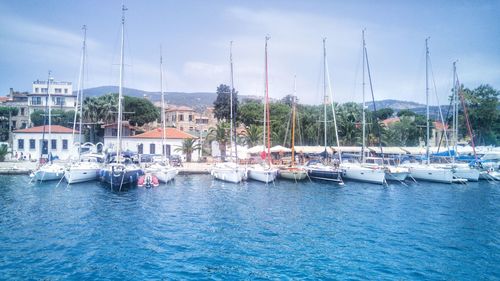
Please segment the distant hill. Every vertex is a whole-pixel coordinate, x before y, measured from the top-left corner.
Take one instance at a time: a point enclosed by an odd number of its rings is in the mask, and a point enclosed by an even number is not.
[[[388,100],[375,101],[375,105],[377,109],[388,108],[392,108],[396,113],[404,109],[409,109],[417,114],[424,115],[426,114],[426,106],[427,105],[409,101],[403,101],[391,99],[386,99]],[[431,119],[439,119],[439,106],[430,106],[429,108]],[[446,117],[448,110],[448,105],[442,105],[441,107],[443,118],[447,118]],[[373,102],[367,102],[367,107],[370,111],[374,109]]]
[[[212,106],[217,96],[215,92],[196,92],[192,93],[178,92],[166,92],[167,104],[183,105],[192,107],[196,109],[204,108],[208,106]],[[391,108],[396,112],[405,109],[409,109],[419,114],[425,115],[426,109],[425,105],[415,102],[390,99],[375,101],[376,109]],[[159,92],[152,92],[129,88],[124,88],[124,94],[129,96],[140,97],[146,97],[153,102],[160,101],[161,96]],[[111,93],[118,93],[118,86],[100,86],[102,87],[89,88],[85,90],[85,96],[99,96]],[[260,98],[256,96],[239,95],[239,101],[249,100],[259,100]],[[438,106],[431,106],[430,109],[431,116],[436,117],[438,116]],[[367,106],[369,110],[374,110],[373,102],[367,102]],[[442,106],[443,115],[446,116],[448,106]]]
[[[404,109],[410,109],[422,107],[425,107],[425,105],[419,103],[408,101],[404,101],[391,99],[387,99],[385,100],[375,101],[375,105],[377,109],[386,108],[391,108],[397,111]],[[368,109],[373,110],[374,108],[374,103],[372,102],[367,102],[367,105]]]
[[[168,104],[182,105],[194,107],[204,107],[213,105],[216,98],[216,93],[204,92],[187,93],[179,92],[166,92],[166,98]],[[153,102],[160,101],[161,97],[160,92],[151,92],[135,89],[127,88],[123,88],[124,95],[136,97],[145,97],[149,99]],[[95,96],[101,96],[110,93],[118,93],[118,86],[102,86],[93,88],[85,89],[85,95],[94,97]]]

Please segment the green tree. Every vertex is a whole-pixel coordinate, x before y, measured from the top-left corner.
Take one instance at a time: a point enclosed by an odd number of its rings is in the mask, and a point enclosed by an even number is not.
[[[5,144],[1,144],[0,147],[0,162],[4,162],[5,160],[6,155],[9,153],[8,146]]]
[[[134,112],[132,113],[124,113],[124,120],[128,120],[132,126],[142,126],[147,123],[152,122],[160,118],[160,110],[154,106],[152,102],[146,99],[127,96],[124,96],[124,112]]]
[[[498,140],[500,133],[498,130],[498,122],[500,118],[499,109],[499,101],[500,91],[496,90],[489,85],[481,85],[473,90],[466,88],[460,91],[463,95],[464,101],[467,108],[470,123],[475,135],[475,140],[477,145],[496,145],[500,144]],[[466,122],[464,115],[463,107],[461,107],[459,113],[459,129],[462,135],[468,135]]]
[[[408,109],[402,109],[404,110],[400,110],[397,114],[397,117],[405,116],[412,117],[410,116],[415,116],[416,114],[416,113]]]
[[[2,106],[0,106],[0,141],[5,141],[9,139],[9,136],[12,122],[11,121],[11,117],[16,116],[18,113],[18,108],[14,107]]]
[[[239,108],[238,119],[238,121],[243,123],[246,126],[255,125],[259,124],[262,125],[263,121],[263,114],[264,106],[262,103],[255,101],[251,100],[242,104]]]
[[[379,120],[384,120],[390,117],[394,114],[394,110],[391,108],[381,108],[383,109],[379,109],[375,112],[376,111],[372,111],[373,116]]]
[[[175,151],[180,152],[186,155],[186,162],[191,162],[192,157],[192,153],[197,150],[201,149],[200,145],[196,143],[196,139],[190,138],[188,139],[184,139],[184,140],[181,147],[175,149]]]
[[[229,131],[230,131],[229,124],[225,122],[220,122],[214,127],[210,128],[209,132],[207,136],[207,140],[211,142],[212,141],[217,141],[219,146],[219,149],[221,153],[221,160],[225,162],[226,152],[226,147],[230,140],[230,136]]]
[[[250,147],[257,146],[260,142],[261,144],[262,136],[262,126],[258,126],[258,125],[253,124],[251,125],[246,127],[245,133],[244,131],[241,136],[244,140],[244,143]]]
[[[221,120],[230,121],[230,94],[232,91],[233,103],[233,117],[238,117],[238,104],[239,106],[238,97],[238,93],[234,88],[231,92],[230,86],[222,84],[217,87],[217,97],[214,103],[214,115],[217,120]]]

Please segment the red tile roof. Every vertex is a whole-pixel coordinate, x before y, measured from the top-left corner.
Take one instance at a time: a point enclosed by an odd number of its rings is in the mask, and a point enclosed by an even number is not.
[[[435,129],[440,130],[448,130],[448,125],[446,124],[444,124],[438,121],[435,121],[434,123],[433,121]]]
[[[46,125],[44,126],[40,126],[23,129],[12,131],[15,133],[43,133],[45,126],[45,133],[49,133],[49,127],[50,126]],[[73,133],[73,130],[59,125],[51,125],[51,133]],[[79,132],[75,130],[75,134]]]
[[[5,102],[10,100],[10,97],[6,96],[0,96],[0,102]]]
[[[169,139],[182,139],[197,138],[197,137],[182,131],[176,128],[166,128],[166,138]],[[154,130],[153,130],[140,134],[133,136],[130,137],[132,138],[140,138],[157,139],[161,139],[163,130],[159,128]]]
[[[168,112],[183,111],[194,111],[194,109],[190,107],[184,106],[178,106],[172,105],[168,107],[167,107],[166,111]]]
[[[400,122],[400,118],[398,117],[391,117],[393,118],[388,118],[384,120],[382,120],[382,123],[386,126],[390,125],[397,122]]]

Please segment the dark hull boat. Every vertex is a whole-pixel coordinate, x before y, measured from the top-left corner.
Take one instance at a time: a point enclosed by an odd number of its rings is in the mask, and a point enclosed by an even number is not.
[[[104,168],[100,170],[100,180],[104,183],[110,186],[114,189],[116,188],[121,189],[124,187],[128,187],[137,185],[138,180],[144,173],[140,168],[134,164],[121,164],[113,163],[108,165]]]

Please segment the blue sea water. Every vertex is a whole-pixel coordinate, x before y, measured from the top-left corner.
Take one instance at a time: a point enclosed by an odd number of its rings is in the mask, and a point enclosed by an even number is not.
[[[88,280],[93,279],[152,280],[163,279],[317,279],[482,280],[500,279],[500,186],[485,182],[455,185],[420,183],[407,186],[393,184],[388,187],[351,182],[342,187],[328,184],[306,182],[299,184],[282,181],[270,186],[252,181],[237,185],[214,181],[208,176],[178,176],[176,182],[153,189],[134,188],[124,192],[114,192],[97,182],[56,187],[56,182],[31,185],[25,176],[0,176],[0,279]]]

